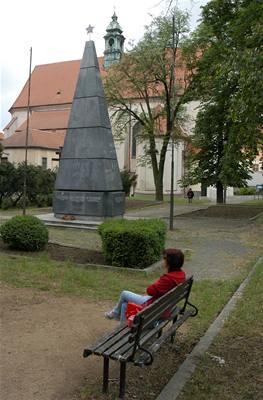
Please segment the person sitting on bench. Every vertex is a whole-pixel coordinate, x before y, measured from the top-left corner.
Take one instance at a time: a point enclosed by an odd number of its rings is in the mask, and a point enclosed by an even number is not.
[[[105,317],[109,319],[114,319],[119,320],[122,324],[126,319],[126,310],[128,302],[131,302],[140,305],[147,306],[179,284],[184,282],[186,278],[185,272],[181,269],[184,262],[184,255],[182,251],[178,249],[165,249],[163,252],[163,263],[162,263],[165,273],[155,282],[146,288],[146,295],[140,295],[126,290],[121,292],[118,302],[112,310],[105,313]]]

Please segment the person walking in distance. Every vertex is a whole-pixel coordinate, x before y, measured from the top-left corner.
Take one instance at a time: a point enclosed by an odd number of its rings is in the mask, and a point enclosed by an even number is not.
[[[192,200],[194,196],[194,193],[190,187],[188,191],[187,190],[187,195],[189,205],[191,202],[192,204]]]

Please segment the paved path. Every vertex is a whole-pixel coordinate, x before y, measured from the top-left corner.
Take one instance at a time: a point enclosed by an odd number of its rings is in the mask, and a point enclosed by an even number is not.
[[[189,214],[194,211],[205,209],[210,205],[192,205],[175,205],[174,214],[174,231],[168,231],[166,246],[180,248],[184,250],[187,256],[185,266],[188,274],[194,274],[195,279],[224,279],[233,278],[240,274],[240,264],[245,264],[247,260],[263,253],[263,245],[259,239],[263,233],[263,226],[247,219],[216,218],[208,217],[204,218],[200,217],[191,218]],[[166,219],[168,224],[169,218],[169,204],[166,203],[156,207],[150,207],[140,210],[132,210],[126,213],[127,218],[155,218],[157,217]]]

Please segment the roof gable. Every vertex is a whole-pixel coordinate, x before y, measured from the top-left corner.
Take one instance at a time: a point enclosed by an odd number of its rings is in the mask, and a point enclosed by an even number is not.
[[[37,106],[56,105],[67,104],[72,103],[72,101],[76,85],[80,67],[81,60],[74,60],[72,61],[68,61],[49,64],[38,65],[34,69],[31,76],[31,87],[30,106],[33,107]],[[18,97],[10,109],[27,107],[28,93],[28,80]],[[103,57],[99,57],[100,70],[103,77],[106,73],[103,67]]]

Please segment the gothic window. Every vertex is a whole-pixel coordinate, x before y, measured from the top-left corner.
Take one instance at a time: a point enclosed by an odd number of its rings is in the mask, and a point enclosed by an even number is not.
[[[131,158],[136,158],[137,151],[137,147],[136,138],[140,129],[140,123],[138,122],[133,126],[132,131],[131,149]]]
[[[114,39],[112,38],[110,38],[109,41],[109,46],[112,47],[113,47],[114,43]]]

